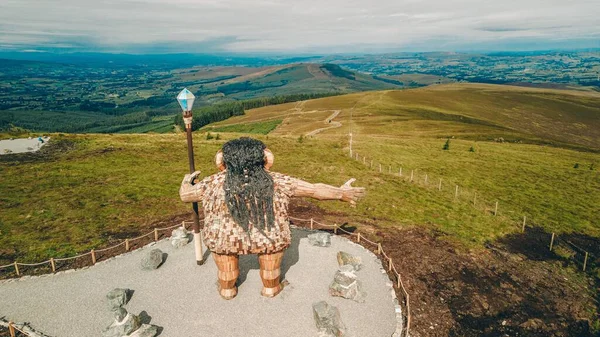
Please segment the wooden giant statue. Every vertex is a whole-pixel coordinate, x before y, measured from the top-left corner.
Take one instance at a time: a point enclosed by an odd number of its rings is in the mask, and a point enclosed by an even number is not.
[[[239,274],[238,262],[240,254],[258,254],[261,278],[264,286],[260,294],[266,297],[274,297],[283,289],[280,280],[280,267],[284,251],[291,244],[291,234],[287,211],[290,197],[310,197],[321,200],[339,200],[353,203],[364,195],[364,188],[351,187],[352,179],[339,188],[323,184],[313,184],[282,174],[268,171],[274,160],[274,156],[261,141],[249,138],[241,138],[227,142],[216,156],[216,164],[221,172],[197,181],[198,172],[185,176],[180,189],[180,196],[183,202],[201,202],[204,210],[204,242],[211,251],[218,268],[219,290],[221,296],[226,299],[233,299],[237,293],[236,281]]]

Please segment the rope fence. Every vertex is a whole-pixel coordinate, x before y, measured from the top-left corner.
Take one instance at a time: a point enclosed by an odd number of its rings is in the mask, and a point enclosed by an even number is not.
[[[61,269],[67,269],[79,259],[87,257],[87,262],[81,262],[77,267],[93,265],[102,260],[114,256],[109,254],[103,255],[102,253],[124,246],[125,246],[124,252],[128,252],[136,246],[135,242],[144,238],[152,237],[154,241],[158,241],[165,230],[166,231],[171,230],[177,227],[183,227],[187,229],[186,225],[194,223],[191,221],[184,221],[176,225],[164,228],[155,228],[153,231],[131,239],[127,239],[115,245],[100,249],[93,249],[88,252],[74,256],[62,258],[51,258],[45,261],[37,263],[24,263],[16,261],[10,264],[0,266],[0,272],[8,269],[12,269],[14,274],[18,277],[22,276],[26,274],[23,267],[36,268],[32,274],[46,273],[38,269],[42,268],[51,270],[54,273]],[[8,277],[12,276],[9,271]]]
[[[433,188],[439,192],[446,191],[451,191],[453,200],[462,200],[466,199],[471,206],[477,209],[483,210],[485,214],[499,216],[499,201],[495,200],[492,207],[487,203],[482,194],[474,190],[465,189],[454,183],[449,186],[455,185],[453,189],[443,189],[443,178],[434,181],[430,175],[424,172],[424,179],[417,179],[414,168],[410,170],[410,175],[403,175],[403,169],[405,173],[409,171],[405,168],[394,169],[389,164],[386,171],[383,169],[384,165],[380,163],[376,163],[373,159],[369,159],[365,156],[361,156],[355,151],[351,158],[371,169],[376,169],[379,173],[390,174],[399,177],[411,183],[417,183],[424,186]],[[550,252],[554,245],[554,241],[561,242],[570,247],[569,249],[574,252],[573,257],[579,254],[583,256],[580,260],[573,258],[572,260],[581,267],[584,272],[596,267],[600,261],[599,257],[563,238],[558,238],[558,234],[552,233],[550,245]],[[517,225],[521,230],[521,232],[525,232],[526,228],[534,228],[528,225],[528,222],[533,222],[524,215],[521,223],[520,218]],[[514,222],[514,219],[510,219],[507,215],[502,218],[507,218]]]

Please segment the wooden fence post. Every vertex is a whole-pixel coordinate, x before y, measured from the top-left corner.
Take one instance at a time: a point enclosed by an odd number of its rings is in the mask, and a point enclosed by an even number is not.
[[[455,197],[454,198],[456,199],[458,195],[458,185],[456,185],[455,192]]]
[[[96,264],[96,257],[94,249],[92,249],[90,253],[91,253],[92,263],[92,264]]]
[[[310,229],[313,230],[314,228],[314,221],[312,217],[310,220]]]
[[[379,256],[382,252],[382,246],[380,242],[378,244],[377,253]]]
[[[389,257],[389,267],[388,265],[389,271],[392,271],[392,259],[393,258]]]
[[[20,276],[20,274],[17,261],[15,261],[14,264],[15,269],[17,276]]]
[[[497,214],[498,208],[498,201],[496,201],[495,205],[494,216],[498,215]]]
[[[381,174],[382,170],[382,166],[383,165],[379,164],[379,171]]]
[[[526,216],[523,217],[522,232],[525,232],[526,220]]]
[[[16,336],[15,331],[15,329],[13,325],[14,324],[13,322],[9,322],[8,325],[10,337],[14,337]]]
[[[428,180],[428,174],[426,174],[425,177],[425,184],[427,184]]]
[[[361,235],[359,231],[357,234],[357,243],[360,243],[361,239]]]
[[[366,164],[366,157],[363,157],[363,164]]]
[[[400,289],[401,288],[401,284],[400,275],[398,274],[396,274],[397,280],[397,289]]]
[[[158,241],[158,229],[156,228],[154,228],[154,240],[157,241]]]
[[[402,176],[402,167],[400,167],[399,172],[399,176]]]
[[[53,274],[54,273],[56,272],[56,267],[55,262],[53,258],[50,258],[50,262]]]
[[[126,239],[125,242],[125,247],[126,251],[129,251],[130,247],[129,239]]]
[[[334,234],[337,234],[337,228],[338,228],[337,224],[334,224]]]
[[[586,250],[584,261],[583,267],[583,271],[585,271],[587,266],[588,257],[588,253]]]
[[[549,250],[552,251],[553,247],[553,245],[555,237],[555,233],[552,233],[550,245]]]
[[[413,180],[414,172],[414,170],[411,170],[410,182],[414,181]]]
[[[442,183],[442,178],[439,179],[438,190],[441,191]]]

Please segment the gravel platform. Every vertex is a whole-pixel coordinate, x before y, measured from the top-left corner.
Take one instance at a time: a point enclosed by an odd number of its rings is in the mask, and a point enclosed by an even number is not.
[[[208,259],[202,267],[195,264],[193,243],[179,249],[174,248],[167,239],[87,268],[48,275],[0,282],[0,317],[17,322],[28,322],[37,330],[54,337],[101,336],[101,331],[113,321],[105,296],[113,288],[128,288],[135,291],[125,308],[130,312],[145,317],[146,322],[162,327],[161,337],[202,336],[306,337],[319,335],[312,314],[312,303],[324,300],[339,308],[342,320],[347,327],[347,336],[360,337],[391,336],[396,329],[396,317],[389,279],[381,270],[381,263],[374,254],[347,239],[332,235],[332,247],[316,247],[309,244],[306,237],[311,231],[296,228],[292,230],[293,242],[285,254],[281,271],[289,284],[276,298],[265,298],[260,295],[261,285],[258,261],[255,255],[240,257],[240,277],[237,297],[229,301],[221,299],[217,292],[217,269],[209,254],[205,255]],[[328,288],[338,267],[336,253],[341,250],[362,258],[364,267],[356,273],[367,293],[365,304],[330,296]],[[141,257],[155,247],[168,254],[165,262],[156,270],[141,270]]]

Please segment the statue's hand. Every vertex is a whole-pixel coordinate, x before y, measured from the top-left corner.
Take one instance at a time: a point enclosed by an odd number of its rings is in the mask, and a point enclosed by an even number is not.
[[[355,207],[356,203],[359,199],[363,198],[365,194],[365,188],[359,187],[352,187],[351,184],[357,179],[352,178],[340,187],[343,191],[341,200],[343,201],[350,202],[351,206]]]
[[[183,180],[182,185],[192,185],[197,182],[196,180],[199,175],[200,175],[200,171],[195,171],[194,173],[185,175]]]

